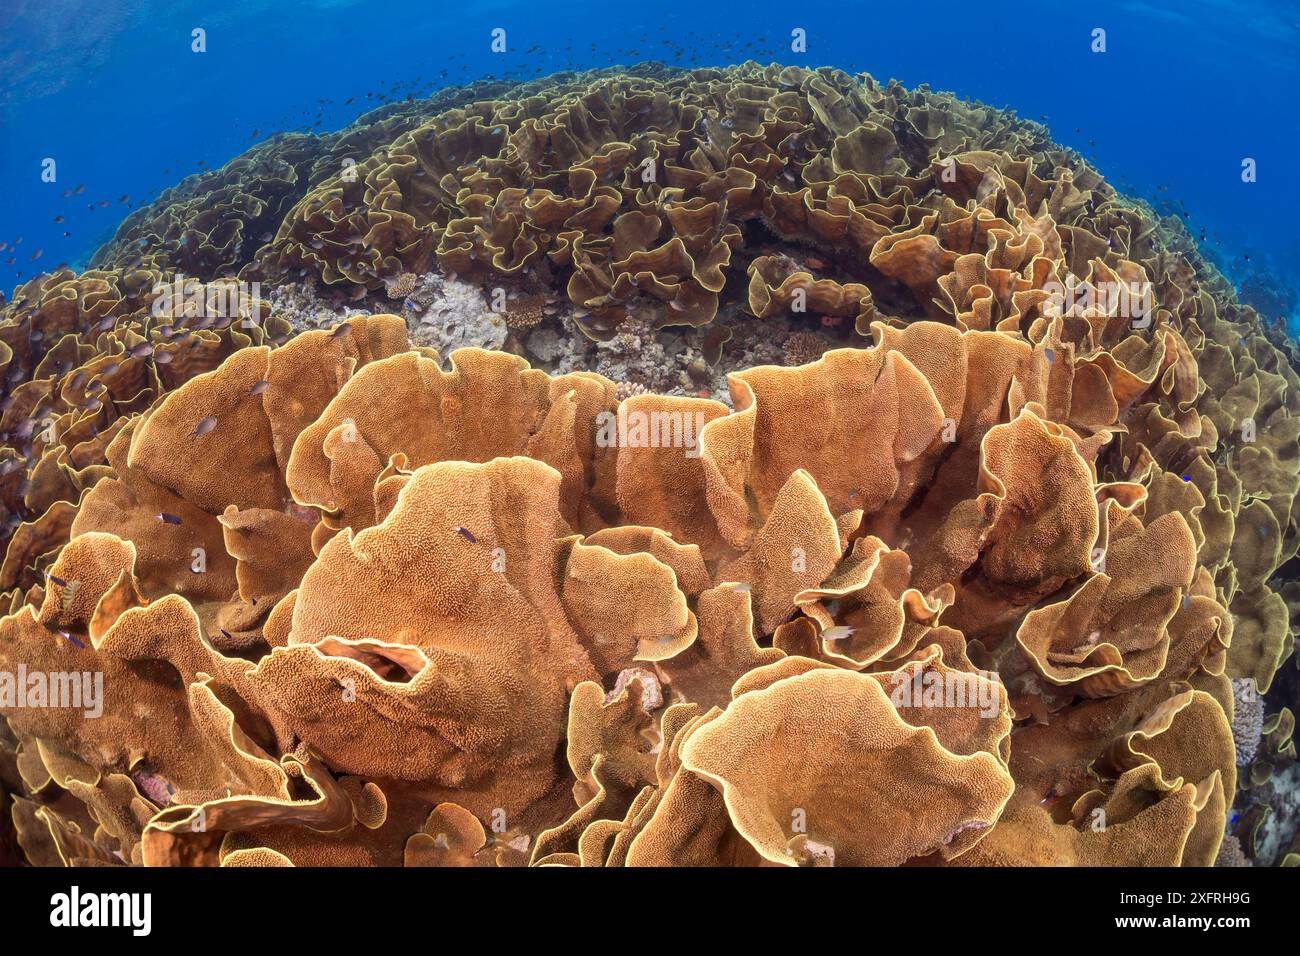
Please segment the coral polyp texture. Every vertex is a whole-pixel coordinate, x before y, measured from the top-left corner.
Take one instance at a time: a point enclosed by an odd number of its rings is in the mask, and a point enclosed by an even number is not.
[[[267,144],[134,216],[89,273],[52,275],[27,285],[3,313],[7,613],[0,621],[0,673],[102,676],[103,697],[72,707],[32,703],[40,680],[0,688],[0,772],[18,854],[31,865],[416,866],[1236,865],[1300,860],[1269,798],[1295,767],[1294,714],[1269,691],[1291,682],[1300,511],[1300,379],[1272,329],[1237,299],[1179,226],[1124,198],[1037,124],[950,96],[834,71],[745,66],[574,74],[385,115],[335,141]],[[694,368],[732,367],[724,391],[649,388],[535,354],[541,332],[584,349],[677,342]],[[405,308],[465,286],[481,294],[505,348],[436,349]],[[220,318],[158,317],[146,293],[184,273],[200,292],[230,284],[263,286]],[[376,308],[337,311],[313,330],[272,304],[284,283]],[[734,342],[788,364],[738,368]],[[347,148],[366,150],[344,169],[326,170]]]

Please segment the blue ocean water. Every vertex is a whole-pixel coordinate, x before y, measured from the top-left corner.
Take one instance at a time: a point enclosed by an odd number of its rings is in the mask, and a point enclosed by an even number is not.
[[[751,59],[811,66],[829,65],[953,92],[1047,122],[1056,140],[1079,150],[1123,192],[1147,198],[1163,211],[1183,215],[1209,254],[1248,297],[1267,289],[1269,319],[1284,315],[1300,334],[1300,187],[1293,164],[1300,151],[1295,102],[1300,86],[1300,3],[1257,0],[1102,0],[1079,6],[1053,0],[899,3],[753,0],[737,3],[468,0],[454,4],[415,0],[226,0],[0,0],[0,243],[0,290],[62,263],[82,265],[130,210],[191,173],[214,168],[276,131],[336,129],[379,103],[486,77],[520,78],[651,59],[682,66],[722,65]],[[506,30],[506,52],[491,51],[492,30]],[[806,31],[806,52],[792,50],[792,30]],[[1258,180],[1243,183],[1242,163],[1254,159]],[[206,52],[192,52],[193,30],[205,31]],[[44,160],[55,160],[57,181],[42,181]],[[1096,29],[1105,30],[1106,52],[1092,52]]]

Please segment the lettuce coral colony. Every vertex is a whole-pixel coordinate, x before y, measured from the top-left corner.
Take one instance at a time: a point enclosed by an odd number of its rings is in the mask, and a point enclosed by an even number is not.
[[[1292,654],[1297,586],[1283,567],[1300,550],[1300,385],[1293,352],[1199,255],[1186,231],[1121,195],[1037,124],[944,94],[838,72],[749,64],[725,69],[606,71],[457,93],[373,115],[335,137],[279,137],[135,213],[84,273],[59,272],[27,283],[0,315],[5,378],[1,670],[103,674],[102,714],[0,701],[0,769],[18,855],[38,865],[1184,865],[1213,865],[1240,797],[1295,761],[1292,712],[1260,703]],[[724,397],[658,393],[587,370],[550,370],[525,348],[439,350],[415,340],[404,316],[375,310],[305,331],[245,288],[293,283],[397,301],[417,296],[428,272],[504,293],[503,337],[555,325],[586,342],[686,328],[716,366],[731,338],[794,317],[789,363],[734,370]],[[150,290],[175,281],[200,305],[233,288],[224,317],[156,316]],[[1230,845],[1252,857],[1260,821],[1249,815]]]

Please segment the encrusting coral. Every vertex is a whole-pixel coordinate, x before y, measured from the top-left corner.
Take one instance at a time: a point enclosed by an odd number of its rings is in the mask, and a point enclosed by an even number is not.
[[[102,708],[28,706],[0,687],[0,771],[21,852],[31,864],[264,865],[1213,865],[1237,794],[1294,759],[1291,711],[1266,710],[1255,738],[1240,689],[1266,695],[1293,648],[1289,600],[1277,573],[1300,547],[1300,378],[1177,228],[1122,198],[1033,124],[949,97],[843,73],[750,65],[730,69],[565,76],[510,98],[464,104],[400,132],[343,177],[315,179],[241,274],[270,282],[277,274],[407,293],[434,267],[496,291],[510,332],[541,326],[562,285],[591,337],[709,321],[736,303],[755,321],[807,314],[796,365],[732,372],[728,400],[654,393],[586,371],[550,375],[507,351],[413,347],[402,316],[365,315],[287,339],[276,318],[158,329],[141,292],[162,266],[58,276],[28,288],[0,320],[8,361],[8,612],[0,621],[0,673],[102,674]],[[202,341],[204,361],[156,363],[178,339]],[[88,410],[84,391],[100,381],[113,399]],[[62,416],[49,441],[23,423]]]

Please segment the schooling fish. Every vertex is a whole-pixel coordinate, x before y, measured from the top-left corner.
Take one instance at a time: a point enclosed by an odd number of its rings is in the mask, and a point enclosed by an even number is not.
[[[165,512],[161,512],[155,517],[159,520],[172,525],[182,525],[182,519],[175,515]]]
[[[249,395],[260,395],[266,392],[269,387],[270,382],[266,380],[262,380],[255,383],[250,389]]]
[[[209,433],[216,427],[217,421],[216,416],[208,416],[199,422],[190,437],[200,437]]]
[[[837,641],[846,639],[852,636],[855,629],[849,626],[840,625],[829,628],[822,635],[823,639],[829,641]]]
[[[459,527],[454,530],[472,544],[476,544],[477,540],[473,534],[463,527]]]

